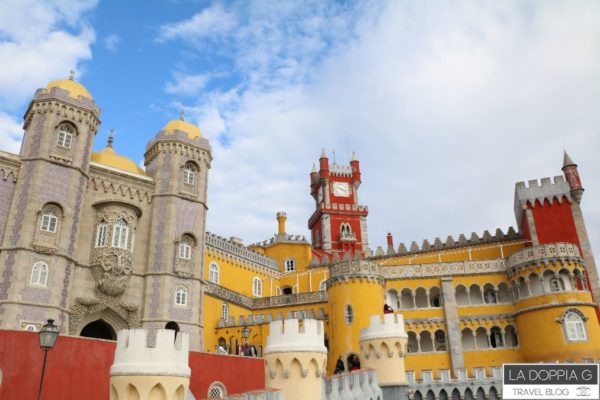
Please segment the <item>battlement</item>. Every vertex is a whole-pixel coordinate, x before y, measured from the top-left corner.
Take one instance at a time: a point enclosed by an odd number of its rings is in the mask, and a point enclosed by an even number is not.
[[[298,319],[288,319],[284,321],[280,320],[274,321],[270,323],[270,331],[265,349],[265,354],[284,352],[317,352],[327,354],[327,350],[324,344],[324,329],[322,321],[311,319],[304,319],[301,327]]]
[[[404,328],[404,319],[401,314],[393,313],[391,314],[383,314],[383,322],[380,315],[372,315],[370,318],[370,324],[368,328],[361,329],[359,341],[363,341],[376,339],[393,338],[408,338]]]
[[[269,269],[279,271],[279,266],[277,260],[259,253],[241,245],[238,242],[227,239],[207,231],[205,237],[206,245],[231,254],[247,261]]]
[[[333,163],[332,168],[331,166],[330,172],[332,176],[347,177],[351,178],[352,176],[352,170],[350,165],[343,165],[335,163]]]
[[[132,329],[130,330],[122,330],[117,333],[117,343],[114,362],[110,370],[110,375],[157,375],[190,377],[191,371],[188,364],[189,346],[189,333],[177,332],[170,330],[160,329],[156,331],[155,347],[148,346],[148,331],[144,329]]]
[[[551,204],[555,198],[561,204],[565,196],[569,203],[573,201],[570,192],[570,187],[563,176],[556,176],[552,179],[548,177],[540,179],[542,181],[534,180],[529,180],[527,185],[525,182],[517,182],[515,186],[515,193],[514,210],[518,221],[522,220],[521,219],[523,209],[529,202],[533,208],[538,200],[542,205],[547,199]]]

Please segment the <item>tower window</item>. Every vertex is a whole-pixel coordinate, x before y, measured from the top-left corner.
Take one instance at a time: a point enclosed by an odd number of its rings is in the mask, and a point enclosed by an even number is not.
[[[325,279],[320,282],[320,286],[319,287],[320,291],[326,291],[327,288],[326,281]]]
[[[187,297],[188,293],[187,289],[183,286],[179,285],[181,286],[177,286],[175,293],[175,301],[176,305],[185,306],[187,305]]]
[[[187,163],[184,167],[183,172],[183,179],[184,183],[189,185],[193,185],[195,181],[196,168],[191,164]]]
[[[179,258],[181,259],[190,260],[192,257],[192,243],[193,245],[191,238],[184,236],[179,245]]]
[[[258,297],[262,296],[262,283],[259,277],[255,277],[254,279],[253,277],[252,291],[253,295]]]
[[[552,292],[558,292],[564,289],[561,282],[560,278],[556,277],[555,277],[550,280],[550,287]]]
[[[129,228],[126,222],[122,218],[114,225],[113,230],[112,243],[112,247],[115,247],[124,249],[128,249],[128,240]]]
[[[107,231],[108,228],[106,223],[102,223],[98,225],[97,232],[96,242],[95,246],[98,247],[102,247],[106,245]]]
[[[290,258],[291,259],[286,259],[284,262],[284,266],[285,272],[292,272],[296,270],[296,267],[295,260]]]
[[[66,124],[59,125],[58,132],[57,145],[63,147],[67,148],[71,148],[74,130],[70,125]]]
[[[349,304],[347,304],[344,309],[345,313],[345,320],[347,324],[352,324],[354,316],[353,315],[353,309],[351,305]]]
[[[40,230],[48,232],[55,233],[57,229],[58,219],[56,215],[52,210],[47,210],[49,211],[45,211],[42,217],[42,220]]]
[[[569,341],[586,341],[587,337],[585,325],[585,320],[579,312],[572,310],[568,310],[564,316],[564,327],[568,342]]]
[[[48,271],[48,265],[43,262],[37,262],[33,265],[30,280],[30,285],[45,286],[47,285]]]
[[[216,284],[219,284],[219,268],[217,264],[213,262],[213,263],[210,264],[209,269],[209,282]]]

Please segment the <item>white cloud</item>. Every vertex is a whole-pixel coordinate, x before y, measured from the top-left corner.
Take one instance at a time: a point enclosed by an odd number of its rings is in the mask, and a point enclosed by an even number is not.
[[[22,124],[18,122],[11,116],[1,111],[0,112],[0,149],[16,154],[19,153],[23,134]]]
[[[384,243],[387,230],[393,232],[397,242],[436,238],[513,225],[514,182],[560,174],[563,146],[578,163],[587,190],[582,204],[596,251],[600,255],[600,226],[595,222],[600,214],[600,161],[595,153],[600,144],[600,124],[596,109],[600,101],[600,7],[595,3],[541,2],[461,3],[441,4],[393,2],[384,4],[362,3],[359,8],[312,5],[308,7],[286,4],[275,10],[262,9],[257,1],[244,9],[238,4],[224,12],[236,13],[239,25],[222,39],[236,59],[233,72],[241,83],[200,96],[199,102],[189,104],[213,147],[214,162],[210,174],[208,229],[227,235],[240,235],[248,241],[261,240],[275,231],[275,211],[286,209],[290,233],[307,233],[306,222],[314,206],[308,193],[310,165],[317,160],[321,147],[336,149],[338,162],[347,162],[349,149],[357,151],[364,174],[359,200],[370,207],[369,232],[372,247]],[[190,39],[199,56],[213,49]]]
[[[36,89],[46,85],[50,80],[68,76],[69,70],[76,69],[80,62],[91,58],[91,45],[95,38],[94,30],[86,24],[84,14],[94,8],[97,0],[82,1],[58,0],[53,1],[17,0],[6,0],[0,8],[0,60],[5,60],[2,64],[0,78],[0,107],[4,124],[0,128],[0,148],[10,151],[19,150],[14,141],[16,137],[14,127],[10,122],[18,119],[14,114],[32,95]]]
[[[110,51],[116,51],[118,47],[122,40],[122,38],[117,34],[110,34],[104,39],[105,48]]]
[[[170,82],[166,84],[165,89],[166,92],[177,96],[191,96],[196,95],[204,89],[209,80],[209,76],[205,74],[197,74],[187,75],[179,73],[174,74],[175,82],[173,83]]]
[[[173,39],[199,40],[217,37],[228,33],[235,27],[236,23],[235,15],[225,10],[219,3],[210,7],[195,15],[190,19],[181,22],[164,25],[160,27],[160,32],[157,41],[165,41]]]

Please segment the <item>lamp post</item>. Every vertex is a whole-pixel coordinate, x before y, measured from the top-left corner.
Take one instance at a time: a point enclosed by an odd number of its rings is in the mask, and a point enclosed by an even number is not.
[[[59,334],[59,330],[52,319],[48,319],[47,323],[43,326],[39,332],[40,347],[44,352],[44,356],[41,376],[38,395],[38,400],[42,399],[41,398],[42,388],[45,370],[47,355],[48,351],[54,347],[57,338]]]
[[[247,342],[247,340],[249,337],[250,333],[250,329],[246,326],[244,326],[242,330],[242,337],[244,340],[244,342]]]

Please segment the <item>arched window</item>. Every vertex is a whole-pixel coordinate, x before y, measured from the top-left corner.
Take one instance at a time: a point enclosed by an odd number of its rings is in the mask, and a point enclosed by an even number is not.
[[[103,222],[98,225],[97,231],[97,235],[95,245],[95,247],[102,247],[106,245],[107,234],[107,230],[108,228],[106,223]]]
[[[184,166],[183,171],[183,180],[184,184],[193,185],[194,185],[195,182],[196,168],[193,164],[189,163],[188,163]]]
[[[284,266],[285,272],[292,272],[296,270],[296,268],[295,259],[291,258],[284,260]]]
[[[353,310],[352,305],[348,304],[344,306],[345,316],[345,320],[347,324],[352,324],[353,320]]]
[[[176,287],[175,294],[175,301],[176,305],[185,306],[187,306],[187,301],[188,293],[187,289],[183,286],[180,285]]]
[[[222,318],[224,322],[227,322],[229,318],[229,306],[225,303],[223,303],[222,306],[222,314],[221,318]]]
[[[71,148],[73,137],[75,131],[73,127],[69,124],[63,123],[58,128],[57,145],[63,147],[67,148]]]
[[[124,249],[128,249],[128,242],[129,228],[127,224],[123,219],[119,219],[116,223],[113,228],[112,247],[115,247]]]
[[[208,396],[207,394],[208,399],[224,399],[227,393],[224,385],[218,382],[213,382],[209,387],[208,392]]]
[[[217,264],[213,262],[209,265],[209,282],[217,284],[219,284],[219,268]]]
[[[326,291],[327,288],[326,281],[325,279],[321,281],[319,286],[319,290],[322,291]]]
[[[189,260],[192,258],[192,254],[193,240],[188,236],[186,235],[185,234],[179,244],[179,258],[182,259]]]
[[[54,210],[50,209],[43,211],[42,219],[40,228],[42,231],[54,233],[57,231],[58,222],[58,218]]]
[[[586,341],[587,337],[585,325],[585,321],[581,314],[573,310],[568,310],[564,315],[564,328],[566,335],[568,341]]]
[[[47,285],[48,271],[48,265],[43,262],[37,262],[33,265],[30,280],[30,285],[45,286]]]
[[[554,277],[550,279],[550,287],[552,292],[558,292],[564,290],[564,288],[561,280],[557,277]]]
[[[490,341],[491,347],[495,348],[504,347],[503,339],[501,331],[499,327],[495,326],[491,328],[490,333]]]
[[[253,277],[252,291],[253,295],[258,297],[262,296],[262,283],[259,277],[255,277],[254,279]]]

